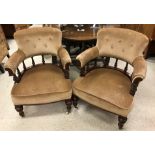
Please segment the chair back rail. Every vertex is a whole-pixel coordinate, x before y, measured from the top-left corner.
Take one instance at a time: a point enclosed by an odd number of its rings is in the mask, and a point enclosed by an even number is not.
[[[68,80],[69,76],[69,63],[67,67],[66,65],[66,69],[63,69],[61,62],[57,60],[57,57],[50,54],[48,55],[51,55],[52,58],[51,63],[46,63],[44,56],[48,54],[42,54],[41,57],[41,63],[36,63],[34,58],[35,56],[32,56],[27,58],[19,64],[19,65],[16,71],[16,74],[13,75],[13,79],[15,83],[19,83],[21,79],[25,72],[33,67],[37,66],[37,65],[52,64],[56,65],[57,66],[63,70],[65,78],[67,78]],[[31,59],[32,62],[33,63],[28,66],[26,65],[25,60],[28,60],[26,59]],[[22,65],[21,70],[19,69],[20,65]],[[37,56],[39,55],[35,55]]]
[[[105,57],[101,56],[103,57],[99,57],[95,59],[94,59],[86,64],[82,69],[81,67],[81,70],[80,75],[83,76],[84,76],[89,72],[95,69],[102,68],[107,68],[117,70],[121,72],[125,75],[131,80],[131,74],[133,73],[129,72],[128,73],[128,69],[129,63],[122,60],[120,61],[125,62],[125,65],[123,69],[119,68],[119,60],[121,59],[110,57]],[[110,62],[113,60],[111,59],[115,59],[115,61],[113,65],[110,65]]]

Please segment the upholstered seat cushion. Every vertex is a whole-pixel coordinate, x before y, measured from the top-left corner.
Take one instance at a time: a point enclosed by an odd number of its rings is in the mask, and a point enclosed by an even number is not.
[[[133,97],[129,94],[131,83],[130,79],[122,73],[116,70],[111,69],[99,68],[101,69],[96,69],[90,72],[84,77],[80,77],[76,79],[73,83],[73,92],[80,97],[78,94],[82,94],[84,93],[93,96],[99,100],[107,102],[110,105],[117,107],[117,108],[126,110],[130,109],[131,105],[132,105]],[[90,100],[90,103],[95,104],[95,102],[91,102]]]
[[[26,71],[21,80],[20,83],[15,84],[13,88],[11,93],[14,104],[37,104],[48,103],[63,100],[72,98],[71,97],[71,92],[72,94],[71,86],[71,82],[69,79],[65,79],[63,71],[58,67],[54,65],[50,64],[45,64],[43,65],[39,65],[32,68]]]

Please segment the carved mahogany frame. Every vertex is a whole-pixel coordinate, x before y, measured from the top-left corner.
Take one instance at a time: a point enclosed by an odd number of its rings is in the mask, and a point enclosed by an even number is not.
[[[139,77],[137,78],[133,81],[132,80],[132,73],[131,75],[128,71],[128,67],[129,65],[131,66],[128,62],[124,61],[125,62],[126,64],[124,68],[125,69],[122,69],[118,68],[118,60],[119,60],[123,61],[123,60],[117,58],[111,57],[105,57],[107,56],[104,57],[96,58],[90,61],[81,68],[81,63],[78,59],[76,62],[76,65],[79,69],[80,67],[80,76],[84,76],[89,72],[95,69],[100,68],[104,68],[113,69],[119,71],[129,78],[131,82],[131,87],[129,93],[133,96],[134,96],[137,90],[138,85],[141,80],[142,82],[142,78]],[[118,115],[118,125],[119,129],[122,129],[124,124],[126,123],[127,119],[128,118],[120,115]],[[73,99],[73,104],[76,108],[77,107],[77,103],[78,97],[74,95],[73,94],[72,101]],[[115,59],[114,67],[109,65],[110,61],[111,58]],[[113,113],[112,111],[111,113]],[[114,114],[116,114],[115,112]]]
[[[15,83],[20,83],[20,81],[22,78],[22,77],[26,71],[36,66],[41,65],[47,64],[51,64],[51,63],[46,63],[45,60],[44,55],[48,55],[46,54],[40,56],[42,56],[42,63],[38,64],[35,63],[34,56],[26,58],[25,60],[31,58],[32,62],[32,66],[28,67],[26,67],[26,65],[24,61],[24,60],[21,62],[23,66],[23,71],[20,71],[18,67],[17,66],[16,73],[15,75],[12,70],[9,68],[5,68],[6,72],[7,70],[9,74],[9,76],[13,76],[13,79]],[[70,63],[67,63],[65,66],[65,70],[62,65],[61,60],[59,61],[57,60],[57,56],[53,56],[52,54],[52,65],[53,64],[57,66],[62,69],[62,70],[64,73],[64,77],[67,79],[69,79],[69,67]],[[15,108],[18,113],[19,111],[19,115],[22,117],[26,116],[25,115],[23,111],[23,105],[26,106],[34,105],[34,104],[22,104],[20,105],[15,105]],[[70,99],[66,99],[65,102],[67,109],[67,110],[68,115],[71,111],[72,100]],[[34,55],[37,56],[39,55]],[[35,104],[35,106],[36,105],[38,104]],[[40,103],[39,105],[41,105]]]

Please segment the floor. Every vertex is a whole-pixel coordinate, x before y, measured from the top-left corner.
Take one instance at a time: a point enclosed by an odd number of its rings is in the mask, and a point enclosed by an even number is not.
[[[23,130],[59,130],[57,131],[64,130],[90,130],[105,131],[103,130],[118,131],[117,122],[117,116],[90,105],[85,102],[80,100],[78,109],[73,108],[71,114],[67,115],[66,112],[66,107],[64,102],[60,102],[44,105],[34,106],[30,106],[24,107],[26,118],[21,118],[15,110],[10,96],[10,91],[12,87],[13,83],[12,77],[9,77],[6,71],[4,75],[0,73],[0,130],[18,130],[16,131]],[[147,76],[145,80],[140,83],[139,87],[134,99],[134,106],[128,117],[128,120],[124,127],[123,131],[140,130],[155,130],[155,58],[151,58],[147,60],[148,67]],[[13,53],[17,48],[14,40],[9,40],[10,49],[9,54]],[[71,71],[70,72],[73,80],[79,74],[77,69],[75,67],[71,67]],[[48,56],[45,61],[51,61]],[[8,58],[4,59],[4,63],[8,60],[6,59]],[[38,57],[38,61],[40,61]]]

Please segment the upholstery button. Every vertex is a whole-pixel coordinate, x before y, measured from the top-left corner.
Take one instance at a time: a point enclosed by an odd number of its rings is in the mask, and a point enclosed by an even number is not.
[[[111,49],[115,48],[113,47],[115,46],[111,45]]]
[[[41,40],[39,37],[38,40]]]
[[[29,42],[28,38],[26,41],[27,42]]]
[[[49,38],[50,41],[54,39],[53,38],[52,36],[50,37]]]
[[[35,43],[33,47],[36,48],[36,47]]]
[[[124,49],[122,49],[122,52],[124,52]]]
[[[108,42],[109,40],[107,37],[106,41]]]
[[[129,45],[132,47],[133,47],[133,44]]]
[[[123,41],[121,40],[117,41],[120,43]]]

